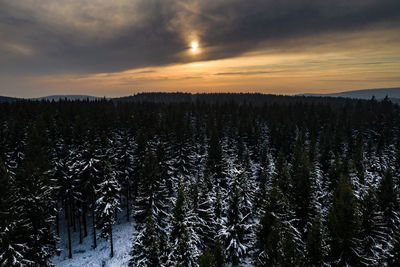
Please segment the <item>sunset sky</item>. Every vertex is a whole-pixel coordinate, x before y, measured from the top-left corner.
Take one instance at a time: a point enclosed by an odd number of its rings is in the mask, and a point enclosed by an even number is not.
[[[147,91],[235,92],[258,92],[284,94],[337,92],[355,89],[400,87],[400,0],[394,0],[159,0],[64,0],[0,0],[0,95],[24,97],[33,97],[58,94],[84,94],[100,96],[121,96]]]

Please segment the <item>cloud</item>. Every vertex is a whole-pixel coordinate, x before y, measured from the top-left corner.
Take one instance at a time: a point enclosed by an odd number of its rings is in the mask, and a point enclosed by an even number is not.
[[[11,0],[1,0],[0,5],[0,38],[7,41],[8,45],[0,45],[0,73],[26,74],[115,72],[129,69],[203,60],[223,59],[262,49],[271,51],[298,50],[308,49],[325,41],[318,38],[328,34],[335,35],[385,29],[391,29],[389,34],[393,35],[400,30],[400,0],[255,0],[251,1],[235,0],[175,0],[122,0],[118,1],[100,0],[72,0],[68,1],[36,0],[15,1]],[[195,55],[188,54],[188,46],[192,40],[198,40],[202,52]]]
[[[228,76],[232,76],[245,75],[243,76],[252,75],[268,74],[281,72],[283,71],[244,71],[242,72],[225,72],[217,73],[214,75]]]

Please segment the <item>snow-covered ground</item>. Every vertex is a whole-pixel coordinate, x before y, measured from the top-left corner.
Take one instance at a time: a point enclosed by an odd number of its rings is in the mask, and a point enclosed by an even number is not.
[[[131,250],[133,231],[134,229],[133,222],[127,222],[125,217],[121,216],[113,228],[114,253],[114,257],[110,259],[110,241],[102,238],[97,238],[97,249],[92,248],[93,241],[91,233],[92,233],[92,228],[88,227],[88,236],[84,238],[82,244],[79,244],[79,233],[78,231],[74,233],[71,228],[73,255],[72,259],[68,258],[68,240],[65,226],[61,225],[60,232],[60,236],[61,240],[57,247],[62,250],[59,256],[54,255],[51,260],[55,266],[66,267],[101,267],[104,261],[106,267],[112,267],[127,266],[130,257],[129,254]]]

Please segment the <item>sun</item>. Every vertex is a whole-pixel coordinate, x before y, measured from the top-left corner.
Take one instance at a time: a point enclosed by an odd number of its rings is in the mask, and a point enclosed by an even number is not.
[[[193,52],[197,52],[198,48],[198,43],[195,41],[194,40],[191,44],[192,53]]]

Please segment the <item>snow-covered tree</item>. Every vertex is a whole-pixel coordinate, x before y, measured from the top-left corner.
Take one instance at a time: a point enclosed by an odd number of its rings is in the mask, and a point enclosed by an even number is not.
[[[216,235],[216,225],[213,204],[215,200],[215,197],[212,191],[207,191],[207,185],[203,183],[199,184],[195,183],[197,184],[192,185],[189,196],[189,204],[190,211],[194,218],[193,227],[200,240],[199,248],[203,249],[204,247],[213,245]]]
[[[364,197],[361,203],[360,207],[361,213],[361,218],[360,239],[362,246],[361,248],[362,252],[362,260],[363,264],[370,265],[380,265],[384,263],[382,261],[385,257],[383,248],[386,246],[385,235],[385,229],[383,219],[383,213],[380,211],[376,194],[375,190],[371,188]]]
[[[359,234],[359,223],[358,212],[355,198],[347,176],[341,175],[337,184],[337,187],[335,191],[334,198],[328,217],[329,241],[330,248],[329,257],[331,263],[344,266],[347,265],[356,265],[360,264],[360,243],[358,238]]]
[[[118,212],[120,211],[120,203],[119,196],[120,186],[115,176],[115,172],[111,168],[110,162],[105,161],[102,172],[104,176],[103,181],[99,186],[97,192],[98,198],[96,202],[96,208],[97,226],[101,231],[101,236],[107,239],[110,238],[110,256],[113,257],[114,256],[113,243],[112,226],[116,221]]]
[[[168,221],[168,192],[165,181],[166,178],[160,168],[160,165],[156,156],[151,150],[147,150],[140,173],[137,193],[133,207],[136,224],[134,233],[130,264],[132,266],[146,266],[151,262],[157,266],[161,264],[165,264],[167,256],[167,236],[169,228]]]
[[[131,252],[131,258],[129,262],[129,266],[142,267],[152,266],[156,267],[159,266],[163,266],[162,258],[162,250],[166,244],[161,242],[160,237],[155,224],[153,216],[149,212],[144,226],[138,232],[135,237],[133,244],[133,248]]]
[[[21,221],[18,215],[23,211],[16,205],[16,191],[13,182],[4,165],[0,158],[0,184],[2,185],[0,188],[0,260],[0,266],[23,266],[30,263],[30,262],[25,256],[26,251],[25,242],[22,235],[21,230],[25,230]]]
[[[322,266],[324,263],[324,259],[327,254],[328,247],[326,243],[326,236],[324,227],[321,221],[321,216],[318,214],[314,219],[307,233],[306,246],[306,262],[308,266]]]
[[[80,189],[82,193],[84,202],[83,205],[84,208],[90,208],[92,217],[92,229],[93,247],[97,248],[96,219],[96,199],[97,201],[96,189],[101,180],[100,173],[101,169],[100,152],[92,142],[85,142],[79,147],[71,147],[69,153],[70,153],[69,168],[74,179],[79,179],[80,183]],[[84,227],[86,233],[86,215],[83,213]]]
[[[400,216],[399,205],[400,207],[397,190],[393,180],[393,175],[391,170],[387,170],[384,176],[381,180],[377,193],[378,203],[383,216],[383,228],[385,243],[384,247],[385,253],[388,253],[392,245],[394,236],[397,234],[400,229]]]
[[[261,217],[258,226],[256,238],[257,240],[255,250],[255,266],[289,266],[300,265],[304,260],[304,254],[303,256],[304,246],[300,233],[295,226],[295,214],[291,209],[288,201],[276,184],[268,191],[268,201],[263,209],[264,213]]]
[[[225,247],[225,252],[227,256],[227,261],[234,266],[240,266],[248,254],[249,250],[249,246],[251,229],[251,225],[249,222],[250,213],[246,212],[245,204],[242,200],[240,196],[240,190],[237,184],[234,184],[229,194],[229,204],[226,216],[223,221],[223,226],[219,233],[219,237],[223,240]]]
[[[167,265],[178,266],[197,266],[198,258],[201,252],[199,248],[200,240],[193,226],[193,222],[195,219],[188,206],[187,198],[185,190],[182,185],[178,190],[177,198],[174,205],[171,223],[171,231],[169,237],[169,242],[171,250],[168,259]]]
[[[134,139],[126,129],[122,131],[118,131],[113,134],[113,138],[114,154],[113,161],[115,168],[117,179],[121,186],[121,190],[125,198],[126,217],[128,222],[130,219],[131,213],[130,211],[131,205],[130,201],[132,192],[132,186],[134,178],[134,173],[136,161],[135,152],[136,147],[136,143]]]

